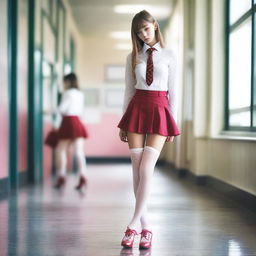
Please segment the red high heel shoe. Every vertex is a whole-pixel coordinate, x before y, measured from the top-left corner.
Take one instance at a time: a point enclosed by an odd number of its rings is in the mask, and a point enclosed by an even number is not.
[[[143,229],[141,233],[141,237],[139,245],[139,249],[147,249],[151,248],[152,244],[152,237],[153,235],[151,231],[144,229]]]
[[[122,240],[121,245],[126,248],[132,248],[133,246],[135,236],[138,235],[136,231],[136,230],[131,229],[127,227],[126,232],[125,230],[125,235]]]
[[[66,178],[61,176],[62,177],[59,177],[54,187],[58,189],[62,188],[65,184],[66,182]]]
[[[87,179],[85,177],[81,176],[78,184],[75,188],[75,189],[79,190],[86,186],[87,184]]]

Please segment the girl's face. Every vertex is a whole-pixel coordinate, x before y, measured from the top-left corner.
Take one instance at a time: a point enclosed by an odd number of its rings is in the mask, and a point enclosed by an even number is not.
[[[142,26],[137,33],[137,36],[145,43],[149,45],[154,45],[156,43],[155,32],[156,28],[156,24],[148,22],[144,22]]]
[[[70,88],[70,82],[68,81],[64,81],[64,89],[67,90]]]

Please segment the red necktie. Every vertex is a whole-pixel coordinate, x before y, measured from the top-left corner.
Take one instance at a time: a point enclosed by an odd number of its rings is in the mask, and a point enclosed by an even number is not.
[[[153,51],[156,49],[154,48],[149,48],[148,50],[147,48],[148,56],[147,62],[146,77],[146,83],[147,83],[149,87],[153,81],[153,57],[152,59]]]

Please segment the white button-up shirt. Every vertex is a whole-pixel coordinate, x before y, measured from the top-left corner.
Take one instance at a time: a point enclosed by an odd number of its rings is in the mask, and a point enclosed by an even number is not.
[[[153,64],[154,68],[153,73],[153,81],[150,86],[147,85],[146,80],[146,73],[148,53],[147,49],[151,47],[145,43],[142,49],[138,56],[140,63],[136,64],[135,69],[135,78],[132,71],[132,63],[131,52],[127,57],[126,61],[125,84],[124,102],[123,107],[123,112],[125,112],[130,101],[133,96],[134,96],[136,89],[144,90],[161,91],[168,91],[170,110],[176,122],[177,120],[177,101],[176,103],[177,97],[176,96],[177,92],[176,71],[176,59],[174,54],[172,50],[161,47],[159,42],[153,46],[156,50],[153,51]]]
[[[71,88],[71,89],[66,90],[63,94],[60,104],[58,107],[58,112],[66,116],[80,116],[80,118],[83,114],[84,108],[84,94],[79,90],[75,88]]]

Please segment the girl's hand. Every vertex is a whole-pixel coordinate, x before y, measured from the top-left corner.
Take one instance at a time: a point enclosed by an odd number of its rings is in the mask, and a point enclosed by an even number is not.
[[[166,140],[166,142],[170,142],[168,141],[173,142],[174,140],[174,136],[168,136]]]
[[[128,142],[127,133],[126,131],[120,129],[119,134],[120,140],[124,142]]]

